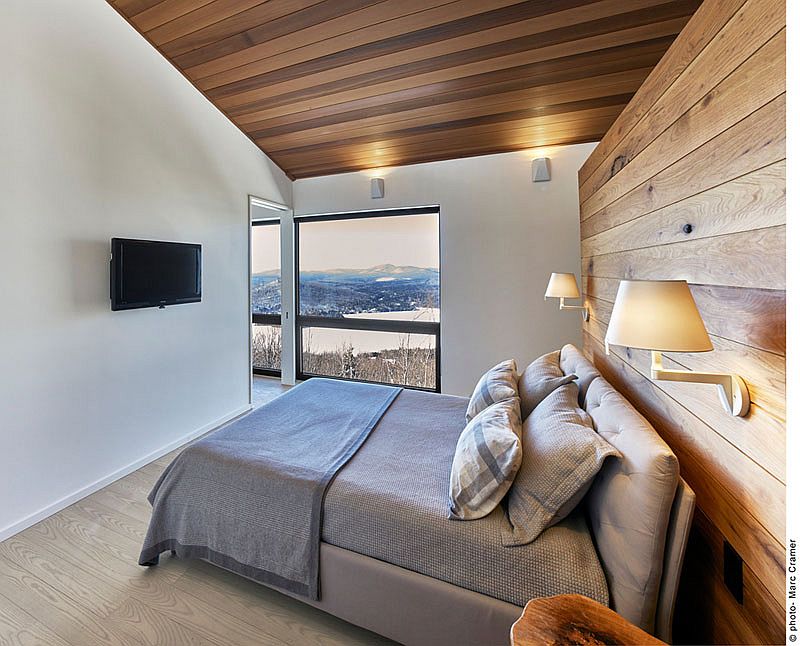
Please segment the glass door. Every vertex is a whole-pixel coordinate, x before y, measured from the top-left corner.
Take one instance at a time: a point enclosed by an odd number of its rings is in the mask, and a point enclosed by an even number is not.
[[[281,275],[280,250],[280,221],[276,219],[252,221],[251,252],[251,306],[252,328],[252,364],[254,374],[280,376],[281,370],[282,336],[281,331]]]

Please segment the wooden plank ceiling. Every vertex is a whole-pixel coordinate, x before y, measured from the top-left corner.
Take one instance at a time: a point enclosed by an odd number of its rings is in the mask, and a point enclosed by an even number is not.
[[[201,91],[292,178],[296,178],[601,139],[698,6],[698,0],[300,0],[108,0],[111,4]]]

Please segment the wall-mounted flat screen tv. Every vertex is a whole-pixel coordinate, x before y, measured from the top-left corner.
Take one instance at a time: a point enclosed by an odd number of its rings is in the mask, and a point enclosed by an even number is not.
[[[115,310],[155,307],[201,301],[201,244],[194,244],[119,238],[111,238],[111,310]]]

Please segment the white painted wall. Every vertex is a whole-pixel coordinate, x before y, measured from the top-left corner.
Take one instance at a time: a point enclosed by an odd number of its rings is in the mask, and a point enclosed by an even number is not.
[[[580,313],[558,311],[557,302],[542,300],[551,271],[573,272],[580,277],[580,248],[577,172],[596,144],[583,144],[546,150],[552,164],[552,181],[534,184],[531,179],[531,153],[511,153],[399,167],[384,172],[386,192],[385,199],[370,199],[368,174],[352,173],[296,181],[292,190],[295,215],[438,204],[441,208],[442,391],[466,396],[484,370],[505,358],[516,358],[521,368],[536,357],[569,342],[580,344]]]
[[[245,409],[248,403],[248,193],[291,205],[291,182],[103,0],[2,0],[0,7],[3,54],[0,58],[2,145],[0,163],[0,540],[154,453]],[[200,242],[203,246],[203,303],[125,312],[110,312],[108,267],[109,239],[114,236]]]

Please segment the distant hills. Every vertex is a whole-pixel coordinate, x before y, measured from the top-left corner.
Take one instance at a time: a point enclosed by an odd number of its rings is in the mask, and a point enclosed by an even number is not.
[[[439,271],[433,268],[422,268],[414,266],[401,266],[390,264],[382,264],[367,268],[339,268],[301,272],[301,278],[318,279],[333,278],[364,279],[378,279],[387,277],[409,279],[438,279]],[[280,269],[270,269],[253,274],[253,278],[266,279],[278,279],[280,275]]]
[[[300,298],[302,315],[342,317],[348,314],[376,312],[408,311],[426,307],[439,307],[439,269],[383,264],[363,269],[337,268],[318,271],[305,271],[300,273]],[[252,278],[253,302],[254,312],[280,314],[280,283],[278,270],[269,270],[254,274]]]

